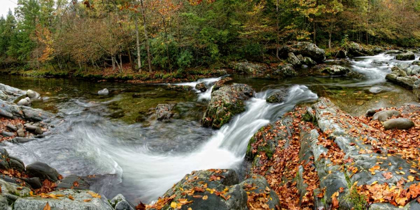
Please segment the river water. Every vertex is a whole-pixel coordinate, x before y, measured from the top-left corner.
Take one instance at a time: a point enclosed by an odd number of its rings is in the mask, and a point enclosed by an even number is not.
[[[55,168],[64,176],[72,174],[81,176],[98,175],[100,181],[91,188],[111,198],[120,192],[135,205],[140,201],[147,203],[154,201],[186,174],[194,170],[217,168],[229,168],[241,171],[248,142],[254,133],[263,126],[274,121],[300,103],[311,103],[319,97],[328,96],[345,111],[355,115],[363,114],[367,109],[388,106],[398,106],[407,103],[418,103],[411,92],[385,82],[385,76],[396,63],[407,63],[394,60],[392,55],[381,54],[376,56],[361,57],[351,60],[349,64],[353,70],[365,75],[364,79],[330,78],[315,77],[295,78],[282,81],[241,77],[234,77],[234,82],[249,84],[257,90],[256,96],[248,101],[246,111],[232,119],[230,123],[217,130],[201,127],[199,121],[211,96],[211,89],[204,93],[187,93],[163,89],[161,85],[138,85],[122,83],[96,83],[67,79],[53,79],[29,78],[14,76],[1,76],[0,82],[22,89],[34,89],[47,98],[44,102],[34,104],[34,106],[56,113],[56,117],[49,122],[55,126],[42,138],[23,144],[6,143],[6,148],[10,154],[20,158],[27,164],[37,161],[45,162]],[[143,114],[160,103],[178,103],[182,116],[167,123],[145,119]],[[277,89],[287,89],[288,95],[286,101],[280,104],[267,104],[264,98]],[[178,84],[194,86],[199,81],[211,85],[221,78],[211,78],[190,83]],[[110,96],[98,96],[95,92],[106,87],[111,90]]]

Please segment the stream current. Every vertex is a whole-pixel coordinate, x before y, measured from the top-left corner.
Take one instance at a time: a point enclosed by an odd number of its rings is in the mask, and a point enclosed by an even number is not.
[[[370,108],[377,108],[385,106],[397,106],[406,103],[418,103],[412,93],[386,82],[385,76],[396,63],[408,63],[404,61],[395,61],[393,55],[381,54],[374,56],[360,57],[350,61],[349,65],[353,70],[365,75],[365,79],[327,78],[296,78],[283,81],[258,79],[246,77],[235,77],[233,82],[250,84],[257,91],[256,96],[246,102],[246,111],[236,116],[219,130],[215,130],[201,127],[199,121],[211,96],[211,88],[202,94],[198,91],[191,95],[163,89],[161,85],[138,85],[119,83],[95,83],[66,79],[51,79],[29,78],[14,76],[1,76],[0,82],[22,89],[33,89],[47,97],[45,101],[34,104],[35,108],[41,108],[56,113],[56,117],[49,121],[54,126],[44,137],[22,144],[5,143],[5,147],[11,155],[18,157],[28,164],[37,161],[45,162],[55,168],[64,176],[74,174],[80,176],[96,175],[99,181],[91,189],[110,198],[120,193],[135,205],[139,202],[149,203],[155,200],[186,175],[194,170],[217,168],[243,170],[244,159],[249,139],[262,127],[274,121],[300,103],[315,101],[318,97],[329,96],[341,109],[357,116]],[[138,116],[158,104],[177,102],[184,115],[167,123],[155,121],[148,124]],[[285,102],[278,104],[269,104],[265,100],[269,94],[279,88],[287,88],[288,93]],[[209,78],[190,83],[176,84],[194,86],[198,83],[204,83],[210,86],[222,78]],[[105,87],[111,90],[110,96],[98,96],[96,92]],[[133,93],[143,94],[135,98]],[[118,117],[114,117],[112,113],[119,113]]]

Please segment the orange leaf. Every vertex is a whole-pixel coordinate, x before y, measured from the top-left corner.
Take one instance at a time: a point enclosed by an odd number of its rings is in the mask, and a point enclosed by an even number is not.
[[[45,210],[51,210],[51,208],[48,202],[47,202],[44,208],[42,209]]]

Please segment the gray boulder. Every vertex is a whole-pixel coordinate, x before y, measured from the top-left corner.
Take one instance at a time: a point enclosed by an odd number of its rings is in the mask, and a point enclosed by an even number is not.
[[[38,177],[42,180],[48,179],[49,180],[53,182],[55,182],[59,180],[59,178],[60,174],[53,168],[46,164],[41,162],[36,162],[27,166],[26,169],[27,175],[30,177]]]
[[[232,117],[244,111],[245,111],[245,101],[254,96],[254,91],[249,85],[243,84],[238,84],[234,83],[234,84],[222,87],[212,92],[212,96],[211,100],[208,105],[207,109],[202,118],[202,122],[203,126],[208,127],[219,128],[230,121]]]
[[[328,74],[332,76],[343,76],[349,73],[350,71],[350,69],[349,68],[337,65],[324,65],[318,70],[323,74]]]
[[[43,130],[39,127],[28,123],[24,125],[26,129],[26,130],[30,132],[39,135],[37,134],[42,134],[43,132]]]
[[[376,55],[377,54],[384,52],[384,49],[380,47],[375,47],[374,49],[373,47],[373,51]]]
[[[294,66],[296,66],[297,67],[302,65],[300,60],[299,59],[294,53],[290,52],[288,55],[288,57],[287,61]]]
[[[284,77],[293,77],[298,75],[294,68],[292,64],[280,64],[278,67],[277,74],[282,75]]]
[[[398,60],[415,60],[415,54],[412,52],[408,52],[406,53],[402,53],[397,55],[396,58]]]
[[[19,97],[23,95],[25,95],[25,91],[3,84],[0,83],[0,90],[4,96],[8,96],[5,99],[1,98],[3,100],[9,101],[13,101]]]
[[[254,63],[250,63],[246,61],[247,62],[235,62],[230,65],[232,69],[236,71],[239,74],[251,75],[254,74],[259,74],[263,73],[267,69],[266,65]]]
[[[114,207],[115,210],[134,210],[134,209],[130,204],[125,198],[122,194],[118,194],[118,195],[114,197],[114,198],[110,200],[110,204]]]
[[[308,42],[298,42],[297,45],[297,51],[304,56],[310,57],[312,59],[317,62],[323,62],[325,59],[325,51],[317,46],[316,44]]]
[[[287,96],[287,90],[276,90],[267,97],[266,100],[269,103],[280,103],[284,102]]]
[[[317,65],[317,62],[316,62],[309,57],[304,57],[302,61],[302,63],[308,66],[313,66]]]
[[[31,103],[31,99],[29,97],[25,97],[27,98],[24,98],[20,100],[19,101],[17,104],[23,106],[29,106]]]
[[[43,210],[47,203],[48,203],[51,209],[58,209],[62,210],[66,209],[77,210],[111,210],[113,209],[105,197],[97,195],[97,194],[91,191],[78,191],[68,189],[70,190],[57,191],[51,192],[52,195],[57,195],[56,198],[27,197],[22,197],[18,198],[14,204],[14,210]]]
[[[108,95],[109,94],[109,90],[106,88],[103,89],[99,91],[98,90],[98,95]]]
[[[409,129],[415,126],[415,125],[410,119],[402,118],[398,118],[396,119],[391,119],[384,122],[384,127],[386,130],[393,129]]]
[[[349,46],[348,47],[348,54],[352,55],[353,56],[362,56],[366,55],[364,48],[359,44],[354,42],[351,42]]]
[[[31,100],[40,100],[41,98],[39,93],[32,90],[28,90],[27,89],[26,94],[30,99]]]
[[[186,199],[193,202],[183,205],[183,209],[192,208],[190,209],[211,210],[215,209],[222,210],[231,210],[229,209],[243,210],[247,209],[247,194],[246,192],[239,183],[238,176],[234,170],[223,170],[219,169],[215,170],[211,169],[212,170],[196,171],[187,175],[164,194],[163,197],[174,197],[174,201],[178,201],[180,199]],[[170,202],[162,209],[169,209]],[[196,189],[191,193],[185,193],[185,191],[191,190]],[[219,195],[214,192],[224,192]],[[211,189],[213,193],[208,190],[205,189]]]
[[[266,179],[263,176],[255,174],[252,174],[249,179],[244,180],[244,181],[239,184],[247,193],[264,194],[268,199],[267,206],[268,204],[269,209],[276,209],[279,207],[280,201],[277,195],[274,191],[270,189]],[[250,185],[252,187],[249,189]]]
[[[402,114],[398,111],[392,110],[384,110],[386,111],[381,111],[374,114],[372,119],[374,120],[378,120],[382,122],[383,122],[394,116],[397,117],[401,115]]]
[[[2,136],[7,137],[11,137],[15,135],[14,133],[5,131],[2,131],[1,134]]]

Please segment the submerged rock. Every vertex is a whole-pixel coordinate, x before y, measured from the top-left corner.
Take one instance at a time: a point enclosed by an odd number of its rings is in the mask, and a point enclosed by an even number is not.
[[[156,110],[155,108],[156,112],[157,118],[159,121],[168,120],[174,115],[173,111],[172,111],[176,104],[159,104],[158,106],[157,104]]]
[[[110,204],[114,207],[115,210],[134,210],[134,209],[130,204],[125,198],[122,194],[119,194],[114,197],[114,198],[110,200]]]
[[[333,65],[329,66],[324,66],[324,67],[320,69],[321,73],[326,73],[330,75],[338,76],[342,76],[345,75],[350,72],[350,70],[349,68],[337,65]]]
[[[402,118],[398,118],[396,119],[391,119],[384,122],[384,127],[386,130],[393,129],[409,129],[415,126],[415,125],[410,119]]]
[[[245,101],[254,96],[254,91],[249,85],[243,84],[236,84],[224,86],[212,92],[212,96],[211,100],[203,117],[202,118],[202,122],[203,126],[208,127],[219,128],[230,121],[233,116],[242,112],[245,111]]]

